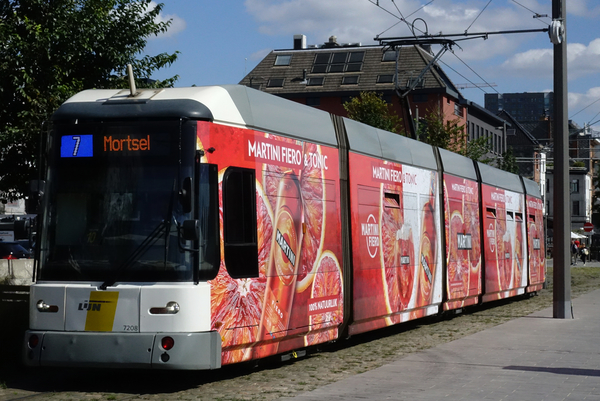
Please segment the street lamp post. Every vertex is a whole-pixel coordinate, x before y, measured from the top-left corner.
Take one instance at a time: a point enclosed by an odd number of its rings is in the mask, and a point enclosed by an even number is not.
[[[570,235],[569,185],[568,148],[569,144],[568,140],[567,67],[566,12],[566,0],[552,0],[552,16],[553,20],[550,30],[550,35],[554,48],[554,96],[555,104],[554,111],[555,115],[554,124],[555,163],[554,174],[554,259],[553,282],[553,317],[565,319],[572,318],[571,300],[571,286],[570,255],[569,251]]]

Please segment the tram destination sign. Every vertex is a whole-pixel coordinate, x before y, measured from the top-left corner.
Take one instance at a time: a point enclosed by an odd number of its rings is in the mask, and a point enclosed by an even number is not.
[[[125,156],[160,155],[165,155],[169,154],[168,136],[164,134],[156,134],[152,135],[146,134],[109,134],[101,135],[78,134],[60,136],[60,158],[89,158],[107,156],[116,156],[121,155]]]

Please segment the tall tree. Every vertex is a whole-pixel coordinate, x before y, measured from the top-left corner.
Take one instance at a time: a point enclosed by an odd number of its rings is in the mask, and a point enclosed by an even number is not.
[[[482,137],[468,141],[468,135],[464,129],[464,125],[460,125],[460,120],[456,119],[445,122],[444,113],[438,108],[427,112],[422,123],[420,123],[417,134],[420,140],[427,143],[462,155],[483,163],[490,164],[493,160],[485,156],[490,152],[491,148],[488,138]]]
[[[424,121],[419,124],[419,128],[417,134],[420,140],[434,146],[449,150],[453,152],[463,154],[466,148],[467,138],[463,125],[459,125],[459,120],[457,119],[444,123],[444,114],[440,108],[435,108],[434,110],[430,110],[425,114]]]
[[[390,106],[382,99],[381,94],[374,92],[361,92],[359,97],[354,97],[343,105],[348,114],[348,118],[359,121],[377,128],[388,131],[405,135],[401,127],[401,118],[397,116]]]
[[[81,90],[91,88],[118,88],[127,86],[126,65],[131,63],[139,84],[156,87],[172,86],[178,77],[147,83],[153,72],[174,62],[178,53],[163,53],[155,56],[141,55],[149,37],[166,32],[171,22],[157,22],[157,17],[162,8],[162,3],[156,6],[149,0],[1,0],[0,5],[0,105],[0,191],[9,199],[17,199],[26,193],[27,183],[34,173],[42,125],[56,108],[69,97]]]
[[[479,138],[468,140],[466,148],[463,155],[481,163],[492,165],[493,159],[486,156],[491,152],[492,148],[489,141],[489,138],[483,137],[479,137]]]
[[[512,148],[508,148],[503,154],[498,167],[503,170],[515,174],[519,174],[519,169]]]

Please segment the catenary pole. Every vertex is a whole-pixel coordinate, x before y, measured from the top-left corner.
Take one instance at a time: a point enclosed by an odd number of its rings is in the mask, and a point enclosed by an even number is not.
[[[566,17],[566,0],[552,0],[552,20],[562,22],[562,35],[562,40],[553,40],[554,46],[554,142],[555,149],[554,180],[554,237],[553,256],[554,260],[553,281],[553,318],[572,319],[571,290],[570,252],[570,202],[568,181],[569,179],[568,148],[567,57]]]

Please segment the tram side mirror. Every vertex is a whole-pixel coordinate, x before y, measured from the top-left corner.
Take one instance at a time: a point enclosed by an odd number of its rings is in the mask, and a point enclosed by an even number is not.
[[[182,226],[182,238],[185,240],[197,241],[200,237],[200,233],[199,220],[184,220]]]
[[[35,214],[39,213],[41,199],[45,191],[45,180],[31,180],[29,186],[29,194],[27,208],[27,212],[31,214]]]
[[[30,183],[30,192],[33,194],[43,195],[45,188],[45,181],[43,180],[31,180]]]
[[[179,199],[183,209],[183,213],[188,213],[192,211],[193,200],[192,179],[191,177],[186,177],[183,181],[182,187],[179,193]]]

